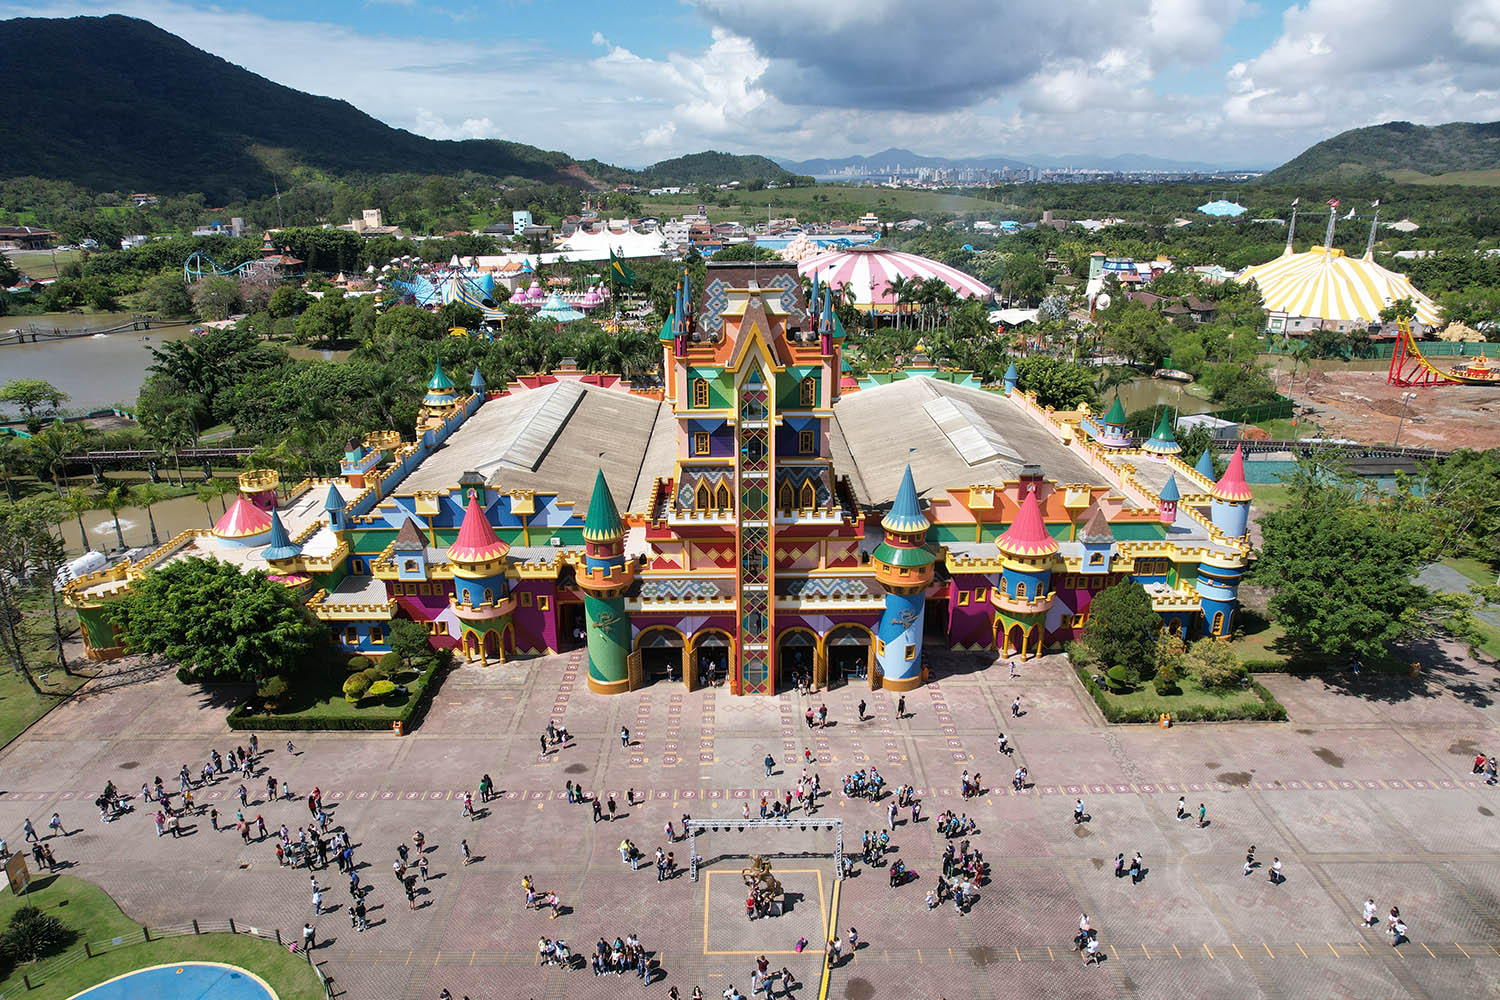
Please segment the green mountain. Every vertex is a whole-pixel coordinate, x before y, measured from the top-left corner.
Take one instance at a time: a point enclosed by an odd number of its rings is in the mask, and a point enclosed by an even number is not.
[[[739,155],[713,151],[704,151],[658,162],[644,169],[638,183],[656,185],[681,185],[716,184],[736,180],[746,183],[757,181],[768,183],[787,184],[798,180],[797,176],[766,157],[757,155]]]
[[[1261,183],[1274,184],[1364,180],[1379,178],[1421,183],[1439,175],[1473,172],[1500,171],[1500,123],[1453,123],[1426,127],[1406,122],[1390,122],[1385,124],[1350,130],[1316,144],[1288,162],[1259,178]],[[1461,177],[1445,178],[1457,184],[1478,179]]]
[[[628,180],[631,173],[597,163],[587,170],[566,154],[501,140],[437,141],[388,126],[343,101],[306,94],[275,83],[203,51],[144,20],[112,15],[63,19],[24,18],[0,21],[0,51],[24,56],[25,70],[8,74],[0,108],[0,171],[5,176],[34,176],[71,181],[96,189],[177,193],[202,191],[211,203],[265,195],[273,189],[273,174],[299,164],[336,174],[360,173],[479,174],[592,187]]]

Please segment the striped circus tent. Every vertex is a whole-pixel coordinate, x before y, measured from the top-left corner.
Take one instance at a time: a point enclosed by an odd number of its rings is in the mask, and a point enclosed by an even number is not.
[[[1380,310],[1404,297],[1412,299],[1419,323],[1436,327],[1440,322],[1437,304],[1415,288],[1406,276],[1389,270],[1377,264],[1369,254],[1359,258],[1348,257],[1340,250],[1317,246],[1302,253],[1285,253],[1268,263],[1247,268],[1236,279],[1242,283],[1255,280],[1267,311],[1286,313],[1289,317],[1308,317],[1335,322],[1361,322],[1378,323]]]
[[[920,282],[929,278],[939,278],[961,297],[987,299],[994,293],[989,286],[964,272],[931,259],[913,254],[871,246],[862,246],[816,255],[798,263],[798,271],[803,277],[815,278],[819,284],[837,289],[847,287],[855,307],[864,311],[891,313],[896,311],[896,297],[890,290],[891,281],[898,276],[908,281]]]

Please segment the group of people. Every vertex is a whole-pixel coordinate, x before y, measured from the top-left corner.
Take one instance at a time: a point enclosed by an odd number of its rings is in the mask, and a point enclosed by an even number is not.
[[[1393,947],[1397,946],[1407,939],[1406,934],[1407,928],[1401,916],[1399,907],[1393,905],[1390,909],[1387,918],[1387,935],[1391,937]],[[1377,908],[1373,898],[1368,898],[1365,903],[1363,909],[1363,924],[1367,927],[1373,927],[1378,923]]]
[[[961,797],[965,799],[976,797],[982,793],[981,775],[977,772],[971,778],[966,768],[961,774]]]
[[[1484,774],[1486,783],[1494,786],[1497,782],[1497,761],[1493,754],[1489,755],[1481,754],[1476,756],[1472,774]]]
[[[936,828],[941,835],[949,839],[971,835],[976,828],[975,821],[964,813],[955,813],[950,810],[946,810],[939,814],[936,823]]]
[[[591,965],[596,976],[608,974],[622,975],[632,973],[640,977],[644,986],[649,984],[654,976],[656,968],[652,955],[639,941],[633,932],[622,939],[617,936],[611,944],[602,937],[596,943]]]
[[[881,795],[884,783],[884,779],[873,765],[866,769],[862,769],[844,777],[843,782],[843,791],[846,798],[868,798],[872,801],[878,801]]]

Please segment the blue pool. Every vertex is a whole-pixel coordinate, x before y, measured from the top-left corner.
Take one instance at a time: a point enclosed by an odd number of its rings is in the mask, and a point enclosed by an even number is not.
[[[276,1000],[274,993],[254,976],[231,966],[202,963],[182,963],[137,971],[77,994],[72,1000],[136,1000],[147,997],[160,1000]]]

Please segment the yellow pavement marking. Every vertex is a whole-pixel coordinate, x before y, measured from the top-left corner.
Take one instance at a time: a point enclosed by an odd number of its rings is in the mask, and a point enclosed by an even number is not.
[[[922,954],[921,950],[917,948],[917,956],[920,964],[925,964]]]
[[[1358,942],[1361,949],[1368,958],[1370,954],[1363,944],[1362,942]]]
[[[1330,951],[1336,958],[1340,957],[1338,953],[1334,948],[1331,942],[1325,942]]]
[[[410,951],[409,950],[406,960],[404,964],[409,965],[414,952]]]
[[[1422,947],[1426,950],[1431,957],[1436,958],[1436,956],[1426,944],[1422,942]]]
[[[1470,959],[1472,957],[1456,942],[1454,942],[1455,947],[1463,954],[1466,959]]]
[[[827,941],[835,938],[837,934],[837,910],[841,886],[841,880],[835,880],[827,926],[827,935],[823,943],[824,947],[824,960],[822,964],[822,979],[819,995],[819,1000],[827,1000],[830,983],[830,966],[828,952],[826,946]]]
[[[1179,959],[1183,958],[1180,951],[1174,943],[1173,947],[1174,951]]]
[[[1152,960],[1150,954],[1142,942],[1141,947],[1143,952],[1148,960]]]
[[[434,967],[438,964],[440,958],[441,952],[439,951],[434,954]]]
[[[1016,957],[1019,964],[1022,960],[1022,957],[1017,946],[1015,949]]]
[[[1115,946],[1111,945],[1111,950],[1114,954],[1115,959],[1118,960],[1119,958],[1118,952]]]
[[[1212,951],[1206,941],[1203,946],[1210,959],[1214,959],[1215,957]]]
[[[471,950],[471,957],[468,964],[472,966],[474,962],[477,953]]]
[[[1048,945],[1049,959],[1055,962],[1055,955],[1053,952],[1052,948]]]
[[[1308,957],[1305,951],[1299,943],[1295,945],[1304,958]]]
[[[955,960],[951,947],[947,949],[949,954],[950,962],[954,962]]]
[[[1271,950],[1268,945],[1263,942],[1263,946],[1269,957],[1273,959],[1276,958],[1274,954]]]
[[[1235,951],[1238,957],[1242,960],[1245,958],[1236,945],[1232,941],[1231,946]]]

